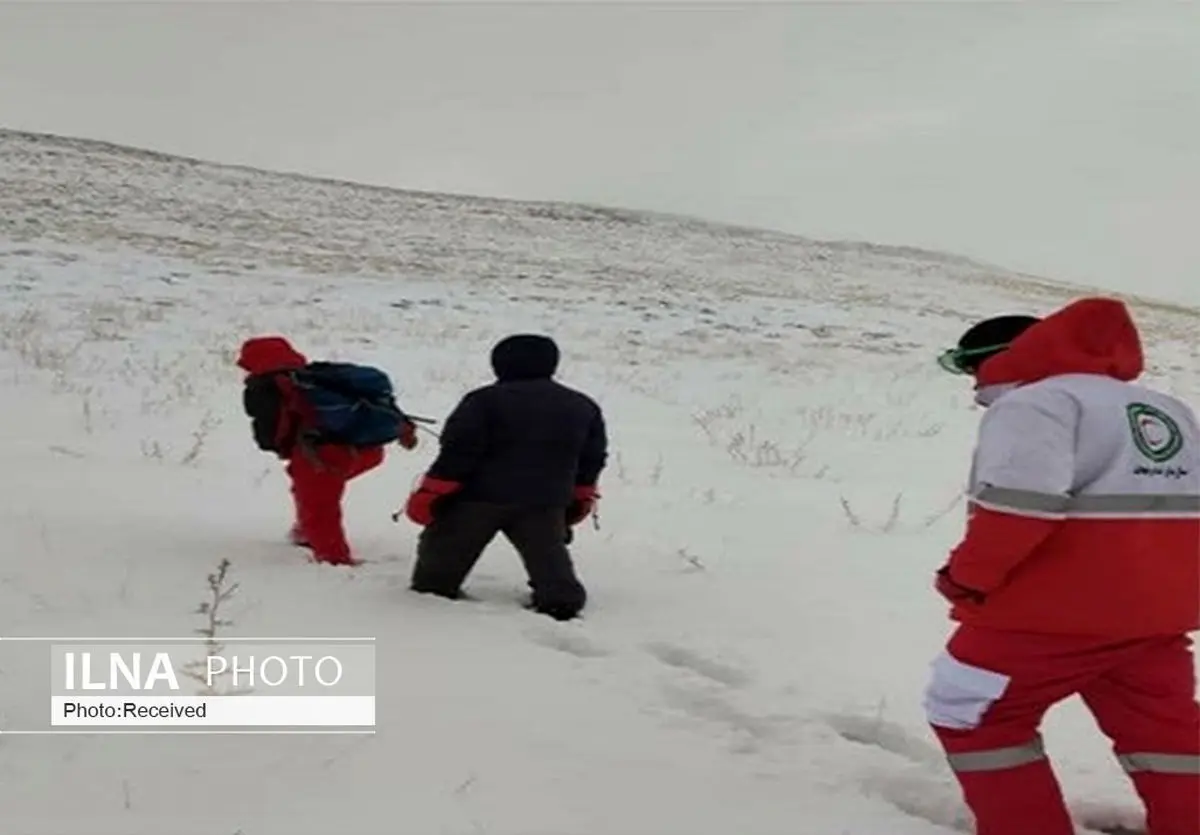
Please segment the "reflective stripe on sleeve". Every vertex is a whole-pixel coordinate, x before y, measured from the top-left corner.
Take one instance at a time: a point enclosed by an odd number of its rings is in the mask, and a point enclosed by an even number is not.
[[[1200,755],[1174,754],[1147,752],[1138,752],[1117,755],[1118,762],[1127,773],[1148,772],[1191,775],[1200,774]]]
[[[1200,518],[1200,495],[1190,494],[1106,494],[1071,496],[984,485],[973,497],[973,502],[981,507],[1003,512],[1049,519],[1086,518]]]
[[[1025,490],[985,485],[973,497],[973,502],[984,508],[1050,519],[1065,519],[1072,497]]]
[[[1023,745],[980,751],[949,753],[946,758],[952,770],[959,773],[1003,770],[1015,768],[1036,762],[1045,758],[1045,752],[1042,740],[1038,737]]]

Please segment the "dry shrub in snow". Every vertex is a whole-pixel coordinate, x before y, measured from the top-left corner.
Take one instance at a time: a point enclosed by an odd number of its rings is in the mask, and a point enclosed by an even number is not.
[[[874,533],[890,533],[897,532],[903,527],[912,530],[921,530],[930,528],[944,518],[958,506],[963,499],[963,493],[958,493],[948,505],[920,519],[914,524],[906,526],[901,525],[901,509],[905,494],[901,491],[894,496],[886,516],[881,522],[872,524],[865,522],[861,514],[854,509],[850,501],[844,496],[839,497],[839,503],[851,527],[857,530],[862,530]]]
[[[209,659],[221,657],[225,647],[217,635],[222,628],[233,625],[233,621],[223,618],[220,613],[222,605],[237,593],[240,584],[229,582],[230,559],[222,559],[214,572],[210,573],[206,579],[207,596],[197,607],[195,613],[204,616],[204,625],[194,630],[204,637],[205,656],[185,666],[185,674],[200,684],[200,695],[240,695],[251,691],[247,688],[219,688],[208,679]],[[226,676],[230,673],[223,672],[212,675],[213,680]],[[223,668],[227,669],[229,665],[225,664]]]

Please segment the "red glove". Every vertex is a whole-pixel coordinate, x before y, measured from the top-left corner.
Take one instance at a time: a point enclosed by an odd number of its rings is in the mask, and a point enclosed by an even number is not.
[[[417,488],[408,498],[405,508],[405,513],[408,518],[415,523],[422,526],[427,526],[433,521],[436,503],[441,499],[462,489],[462,483],[440,479],[426,475],[422,479]]]
[[[400,431],[397,442],[401,446],[407,450],[412,450],[417,446],[418,442],[416,424],[411,421],[406,420],[401,423]]]
[[[596,503],[600,496],[594,486],[576,486],[573,495],[573,499],[566,511],[566,519],[568,526],[573,526],[581,522],[593,512]]]
[[[984,594],[976,590],[960,585],[951,577],[948,566],[944,566],[936,573],[935,586],[936,590],[948,601],[952,603],[970,602],[979,604],[984,602]]]

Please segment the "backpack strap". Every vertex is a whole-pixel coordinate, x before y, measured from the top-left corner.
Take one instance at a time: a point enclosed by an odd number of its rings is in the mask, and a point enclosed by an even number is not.
[[[282,399],[278,422],[276,427],[275,438],[281,448],[286,448],[293,443],[304,444],[306,432],[315,424],[314,410],[302,395],[295,379],[295,371],[287,371],[276,375],[275,382]]]

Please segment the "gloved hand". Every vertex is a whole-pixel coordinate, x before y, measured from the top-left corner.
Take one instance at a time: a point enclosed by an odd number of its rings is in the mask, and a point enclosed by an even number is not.
[[[409,420],[404,420],[401,425],[397,443],[406,450],[412,450],[418,445],[417,428],[415,423]]]
[[[936,574],[935,589],[947,600],[952,603],[970,602],[975,603],[984,603],[985,595],[981,592],[961,585],[953,579],[947,565],[939,569]]]
[[[437,504],[441,499],[458,491],[462,488],[462,483],[437,478],[425,475],[408,499],[405,506],[405,515],[416,524],[423,526],[429,525],[434,519]]]
[[[583,521],[594,511],[595,505],[600,497],[595,486],[575,486],[573,498],[566,511],[566,521],[568,526],[573,526]]]

